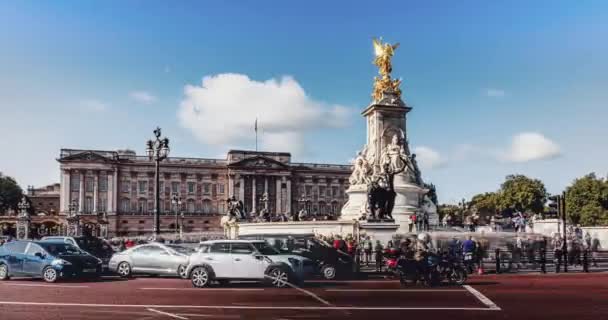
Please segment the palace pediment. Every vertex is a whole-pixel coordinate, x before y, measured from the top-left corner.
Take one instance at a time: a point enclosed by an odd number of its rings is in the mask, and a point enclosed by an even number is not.
[[[232,163],[228,165],[231,168],[239,168],[246,169],[244,168],[253,169],[287,169],[288,166],[280,162],[273,159],[262,156],[256,156],[254,157],[248,158],[238,161]]]
[[[63,157],[59,159],[60,162],[67,161],[77,161],[96,162],[100,162],[104,163],[111,162],[114,160],[112,159],[104,156],[94,152],[95,151],[86,151],[82,152]]]

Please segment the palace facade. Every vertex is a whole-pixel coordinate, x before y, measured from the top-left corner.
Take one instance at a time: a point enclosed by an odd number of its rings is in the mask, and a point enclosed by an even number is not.
[[[223,234],[220,219],[227,211],[226,200],[233,195],[243,201],[246,213],[257,213],[267,204],[269,212],[289,215],[305,207],[312,215],[337,216],[346,200],[345,191],[348,187],[348,178],[351,172],[351,166],[292,162],[290,153],[232,150],[227,153],[226,159],[213,159],[169,157],[160,163],[160,198],[161,232],[175,232],[180,225],[183,232]],[[110,151],[62,149],[59,156],[60,174],[59,195],[57,213],[49,209],[49,220],[53,215],[62,227],[53,229],[53,233],[66,233],[67,216],[76,216],[81,227],[79,233],[86,232],[107,237],[151,234],[153,230],[153,217],[155,190],[155,163],[146,156],[140,156],[129,150]],[[261,202],[263,193],[268,193],[268,204]],[[49,202],[31,200],[34,205]],[[180,202],[171,200],[178,197]],[[31,212],[36,215],[38,208]]]

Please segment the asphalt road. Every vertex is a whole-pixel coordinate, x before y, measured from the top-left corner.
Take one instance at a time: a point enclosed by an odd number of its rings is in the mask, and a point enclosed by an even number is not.
[[[489,275],[472,277],[466,286],[454,286],[434,288],[416,287],[402,288],[396,280],[373,280],[322,282],[308,282],[300,289],[277,289],[249,283],[232,284],[227,287],[215,287],[203,289],[192,288],[188,280],[165,278],[136,278],[132,279],[106,278],[99,282],[66,282],[47,284],[39,280],[15,279],[0,283],[0,320],[24,319],[110,319],[114,320],[131,319],[364,319],[400,319],[410,317],[422,319],[595,319],[605,319],[608,315],[608,273],[586,274],[552,275]]]

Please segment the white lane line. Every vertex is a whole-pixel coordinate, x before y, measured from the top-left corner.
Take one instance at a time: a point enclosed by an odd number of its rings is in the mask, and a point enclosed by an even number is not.
[[[188,320],[188,318],[171,313],[157,310],[152,308],[147,308],[147,310],[158,314],[165,315],[172,318],[183,320]]]
[[[220,318],[225,319],[239,319],[242,317],[239,315],[231,315],[211,314],[194,314],[184,313],[180,313],[176,315],[178,315],[188,317],[212,317],[218,319]]]
[[[499,307],[492,301],[480,292],[477,290],[468,285],[463,285],[463,286],[466,290],[472,294],[484,304],[491,310],[501,310],[501,308]]]
[[[452,289],[325,289],[325,291],[330,292],[466,292],[466,290]]]
[[[317,295],[309,291],[298,287],[291,283],[287,282],[284,283],[288,285],[288,286],[297,290],[307,295],[324,304],[328,306],[335,306],[323,299]],[[265,277],[271,279],[269,280],[273,280],[273,278],[267,275],[265,275]]]
[[[89,286],[75,285],[62,285],[42,284],[34,284],[14,283],[5,283],[2,285],[9,286],[14,286],[35,287],[42,287],[63,288],[89,288]]]
[[[384,307],[362,306],[364,307],[344,306],[237,306],[215,305],[156,305],[134,304],[96,304],[74,303],[42,302],[1,301],[0,305],[16,305],[39,306],[75,307],[110,308],[144,308],[167,309],[224,309],[247,310],[338,310],[348,310],[352,311],[361,310],[376,310],[380,311],[403,310],[451,310],[474,311],[493,311],[501,309],[495,309],[483,307],[389,307],[391,306]]]
[[[263,291],[266,289],[260,288],[175,288],[153,287],[149,287],[147,288],[138,288],[141,290],[156,290],[177,291],[198,291],[202,292],[211,291]]]

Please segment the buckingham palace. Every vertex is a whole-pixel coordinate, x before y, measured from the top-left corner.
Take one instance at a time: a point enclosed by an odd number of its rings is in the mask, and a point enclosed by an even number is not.
[[[312,215],[321,214],[336,217],[345,201],[345,191],[348,187],[348,178],[351,172],[351,165],[340,165],[291,162],[291,153],[230,150],[225,159],[214,159],[170,157],[162,161],[160,169],[160,232],[173,232],[178,224],[187,232],[221,232],[220,217],[226,213],[226,200],[232,196],[243,202],[245,211],[253,214],[262,208],[262,194],[268,195],[266,204],[272,212],[288,215],[305,207]],[[155,163],[146,156],[141,156],[130,150],[112,151],[61,149],[58,160],[60,167],[59,216],[77,216],[84,231],[107,237],[150,234],[153,228]]]

